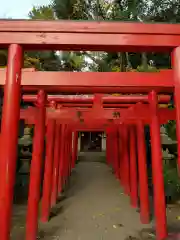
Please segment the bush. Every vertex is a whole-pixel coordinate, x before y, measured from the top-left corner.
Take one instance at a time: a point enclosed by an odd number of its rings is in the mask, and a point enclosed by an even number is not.
[[[164,180],[165,192],[167,203],[169,203],[176,202],[180,197],[180,181],[177,170],[176,168],[170,168],[168,164],[167,166],[165,163],[164,168]]]

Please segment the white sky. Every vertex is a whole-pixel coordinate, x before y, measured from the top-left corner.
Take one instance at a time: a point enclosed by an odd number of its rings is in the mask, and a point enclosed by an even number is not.
[[[0,18],[8,18],[23,19],[28,17],[28,14],[30,10],[31,10],[33,6],[38,6],[45,5],[49,4],[51,0],[0,0]]]

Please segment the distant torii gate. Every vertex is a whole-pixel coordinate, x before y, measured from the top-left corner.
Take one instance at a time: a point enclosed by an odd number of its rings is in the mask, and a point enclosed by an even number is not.
[[[162,167],[162,160],[158,111],[157,102],[157,94],[162,93],[175,93],[178,148],[178,162],[180,166],[180,67],[180,25],[161,24],[124,23],[114,22],[87,22],[57,21],[6,21],[0,20],[0,48],[8,47],[8,65],[6,75],[0,70],[0,84],[5,85],[4,90],[4,99],[1,132],[1,146],[0,157],[1,161],[0,172],[0,208],[1,216],[0,220],[1,236],[1,240],[9,240],[10,223],[12,208],[13,189],[15,174],[18,128],[18,124],[20,113],[21,84],[24,92],[33,92],[42,89],[38,96],[38,120],[36,124],[37,128],[34,145],[34,151],[38,152],[40,157],[45,133],[45,107],[46,95],[43,90],[49,93],[55,92],[104,93],[124,92],[125,93],[148,93],[149,106],[152,114],[151,121],[152,168],[157,173],[153,175],[154,189],[154,205],[156,221],[157,239],[162,240],[167,237]],[[66,50],[113,51],[159,51],[172,52],[172,63],[173,71],[169,72],[151,73],[70,73],[57,72],[55,73],[47,72],[28,72],[29,79],[26,77],[27,71],[22,72],[22,82],[21,79],[21,72],[23,53],[24,49]],[[32,234],[26,235],[26,240],[36,240],[36,225],[28,226],[28,232]],[[70,148],[70,143],[66,148],[66,157]],[[123,176],[123,182],[127,184],[127,176]],[[39,197],[38,188],[35,197]],[[70,168],[66,168],[66,176]],[[123,139],[127,138],[124,131]],[[34,201],[34,208],[38,207]],[[68,142],[71,138],[69,134]],[[111,136],[111,140],[116,139]],[[132,147],[134,142],[132,137]],[[38,170],[41,167],[39,163]]]
[[[101,105],[94,105],[94,109],[86,109],[78,108],[80,109],[61,108],[57,110],[52,111],[51,109],[47,110],[47,119],[56,119],[59,123],[64,124],[69,123],[74,130],[77,130],[79,127],[79,132],[82,128],[88,130],[88,126],[90,127],[89,130],[94,130],[93,126],[99,127],[101,129],[107,130],[112,125],[112,121],[109,124],[108,120],[112,120],[113,120],[113,114],[115,110],[111,109],[107,110],[103,109]],[[145,124],[149,124],[151,117],[151,113],[148,106],[141,103],[139,103],[126,110],[123,109],[122,113],[120,108],[118,111],[120,114],[119,120],[114,116],[114,124],[119,124],[123,122],[127,124],[135,124],[135,125],[139,122]],[[175,119],[175,111],[167,109],[159,109],[159,113],[160,123],[163,124],[170,120]],[[37,118],[37,110],[31,107],[31,108],[25,110],[21,110],[21,117],[26,119],[30,119],[34,118],[34,123]],[[140,188],[142,204],[148,205],[147,200],[148,202],[148,196],[146,196],[148,187],[144,185],[146,189]],[[149,218],[149,210],[141,208],[141,216],[142,222],[147,222]],[[43,208],[42,210],[47,219],[48,214],[47,210]],[[147,184],[147,178],[145,174],[141,182],[142,183],[145,181]],[[80,112],[81,119],[77,116],[76,112]],[[118,167],[116,166],[117,178],[118,176]],[[132,186],[135,182],[134,178],[131,182]],[[26,100],[30,100],[31,97],[26,97]],[[138,199],[135,199],[131,196],[133,202]],[[49,180],[50,182],[50,178],[46,177],[44,178]],[[94,121],[92,114],[94,111]],[[91,119],[88,114],[91,113]],[[65,99],[69,100],[69,98],[65,97]],[[139,126],[141,130],[142,124]],[[142,147],[138,150],[142,151]],[[47,201],[45,198],[43,202]],[[57,102],[58,100],[57,96],[56,98]],[[79,120],[83,120],[83,124],[81,121]],[[142,142],[144,137],[142,136]],[[144,170],[140,168],[142,171],[146,171]],[[126,189],[126,192],[130,191]],[[130,96],[128,98],[130,101]],[[143,144],[144,148],[146,146]],[[50,183],[47,185],[50,186]],[[146,97],[143,98],[146,99]],[[50,188],[49,191],[50,194]]]
[[[81,129],[81,130],[90,127],[89,130],[93,130],[93,126],[106,130],[111,126],[113,126],[112,123],[117,124],[124,122],[133,125],[139,122],[141,123],[138,128],[142,129],[142,124],[149,124],[151,117],[151,113],[148,105],[142,103],[138,103],[128,109],[102,109],[103,105],[98,106],[97,100],[93,105],[92,109],[79,108],[73,109],[60,107],[60,109],[55,110],[47,109],[47,119],[56,119],[59,123],[64,124],[69,123],[74,130]],[[142,206],[146,206],[146,208],[141,207],[141,218],[142,222],[147,223],[149,218],[148,188],[147,185],[147,175],[140,175],[143,181],[139,181],[144,185],[140,185],[140,195]],[[158,116],[159,114],[160,123],[163,124],[170,120],[175,119],[175,110],[160,108]],[[36,109],[31,107],[31,108],[25,110],[21,110],[21,116],[26,119],[30,118],[32,122],[32,118],[37,119]],[[141,169],[145,174],[145,170],[142,164],[143,164],[145,157],[145,150],[143,150],[145,146],[144,144],[140,147],[139,151],[143,151],[143,158],[141,159],[142,163],[141,162],[142,168]],[[49,213],[47,209],[42,208],[42,213],[46,220]],[[34,101],[37,97],[24,96],[23,99],[28,101],[32,100]],[[126,178],[125,189],[126,193],[130,192],[129,191],[129,183]],[[137,202],[136,196],[131,194],[132,204],[138,203]],[[136,182],[133,177],[130,184],[135,188]],[[118,119],[112,114],[119,112],[120,114]],[[118,171],[118,166],[114,165],[117,176],[119,176]],[[123,97],[123,101],[125,101],[125,98],[130,101],[131,96]],[[146,96],[136,100],[147,100]],[[164,99],[165,102],[170,99],[167,95]],[[43,198],[45,206],[48,198]],[[141,135],[140,142],[143,141],[143,135]],[[64,96],[64,99],[70,100],[70,98]],[[54,97],[53,101],[56,99],[58,102],[58,97]],[[103,101],[99,101],[99,104],[103,104]],[[50,178],[46,177],[44,178],[49,180],[50,182]],[[83,98],[79,97],[78,101]],[[132,101],[135,100],[132,96]],[[78,116],[77,113],[82,113]],[[114,120],[110,122],[109,124],[109,120]],[[119,102],[122,100],[119,98]],[[113,152],[116,152],[115,148]],[[47,185],[50,186],[50,183]]]

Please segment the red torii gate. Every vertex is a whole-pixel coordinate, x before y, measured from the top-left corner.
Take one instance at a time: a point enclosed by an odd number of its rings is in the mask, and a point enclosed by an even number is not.
[[[104,109],[105,108],[127,108],[131,106],[139,101],[146,103],[148,103],[148,96],[146,95],[130,95],[132,96],[125,95],[119,96],[115,96],[107,95],[109,96],[104,96],[102,99]],[[47,98],[48,102],[50,101],[54,101],[64,107],[75,107],[73,108],[82,107],[88,108],[92,107],[94,97],[90,96],[83,96],[71,95],[67,96],[63,95],[48,95]],[[158,95],[158,100],[159,104],[168,104],[170,101],[170,96],[166,95],[160,95],[159,97]],[[22,98],[24,102],[35,102],[38,100],[37,99],[36,95],[23,95]]]
[[[104,124],[104,130],[108,128],[108,122],[100,121],[100,119],[104,119],[108,120],[112,118],[114,110],[105,110],[101,109],[102,106],[95,105],[93,111],[91,110],[79,108],[80,109],[66,109],[62,108],[54,111],[50,110],[47,111],[47,118],[52,118],[56,119],[60,123],[64,124],[68,122],[73,127],[74,122],[74,127],[77,131],[77,127],[82,130],[82,127],[87,128],[91,123],[91,131],[94,124],[99,124],[100,129]],[[137,122],[142,123],[137,125],[140,132],[142,132],[142,124],[150,124],[150,118],[151,114],[148,106],[141,103],[139,103],[127,110],[123,109],[122,113],[119,109],[120,115],[123,119],[120,120],[120,122],[125,121],[129,124],[136,124]],[[142,205],[141,210],[141,219],[143,223],[147,223],[149,218],[148,188],[147,183],[146,169],[143,169],[146,167],[145,160],[145,146],[143,142],[142,143],[144,135],[140,135],[140,152],[144,151],[144,154],[141,153],[142,157],[140,158],[141,160],[140,169],[142,170],[142,174],[140,174],[141,178],[140,191],[140,197]],[[167,109],[159,109],[159,118],[161,124],[165,123],[169,120],[175,119],[175,111]],[[32,116],[36,114],[37,110],[33,108],[28,109],[24,110],[23,109],[24,117],[28,118],[32,118]],[[42,220],[48,219],[49,212],[46,210],[50,208],[42,208],[42,216],[43,216]],[[79,118],[76,119],[77,115],[76,114],[77,112],[81,112],[84,120],[86,120],[83,124],[79,122]],[[132,191],[131,198],[134,207],[135,201],[137,207],[137,194],[135,195]],[[94,110],[95,122],[93,122],[92,116],[90,121],[87,121],[90,117],[86,113],[91,113],[91,117]],[[137,188],[135,179],[132,177],[131,183],[132,187]],[[131,193],[128,189],[130,183],[126,182],[125,190],[127,193]],[[43,203],[48,206],[48,199],[43,197]],[[114,165],[116,169],[116,175],[119,179],[118,166]],[[116,124],[119,124],[119,122],[115,117],[114,119]],[[56,203],[56,191],[53,202]],[[45,178],[49,179],[49,183],[48,186],[50,186],[50,182],[50,178],[46,177]],[[38,118],[35,115],[34,119]],[[49,189],[49,195],[50,193],[50,187]],[[144,209],[143,205],[146,206]],[[58,166],[55,167],[58,169]]]
[[[129,102],[134,103],[140,101],[146,103],[148,102],[148,96],[144,95],[145,96],[130,95],[132,96],[122,96],[116,97],[112,96],[104,97],[103,95],[99,95],[99,100],[96,94],[95,97],[71,96],[65,96],[61,95],[57,96],[55,95],[53,96],[48,96],[47,99],[49,101],[54,101],[62,103],[66,103],[67,102],[72,104],[67,108],[61,106],[63,105],[58,105],[58,109],[52,111],[51,107],[47,112],[47,118],[54,118],[60,121],[66,123],[67,120],[73,123],[78,122],[82,125],[82,120],[89,120],[90,118],[89,114],[94,114],[96,119],[104,119],[107,125],[109,120],[115,120],[116,124],[119,124],[122,120],[118,121],[116,115],[119,114],[119,119],[123,118],[123,113],[128,115],[128,119],[132,121],[130,112],[122,108],[121,105],[118,105],[121,109],[103,109],[103,102],[111,103],[110,107],[114,107],[114,103],[124,103],[123,107],[126,106],[125,103],[129,103],[126,107],[132,106]],[[149,106],[142,104],[129,109],[132,110],[136,109],[136,113],[132,112],[136,115],[135,119],[142,116],[142,119],[148,123],[146,119],[150,119],[150,115]],[[159,114],[161,125],[168,120],[172,120],[175,119],[175,110],[164,109],[159,109]],[[36,118],[37,120],[36,114],[37,110],[31,107],[25,110],[21,110],[21,118],[34,122]],[[37,102],[37,96],[33,95],[23,95],[23,100],[27,102]],[[161,95],[163,96],[159,96],[158,101],[160,103],[169,103],[171,97],[164,95],[166,96]],[[73,107],[74,101],[78,106],[78,103],[85,103],[84,108],[69,109],[70,106]],[[85,109],[87,103],[91,102],[91,109]]]
[[[178,25],[130,23],[94,22],[48,21],[0,21],[0,47],[9,47],[7,73],[5,82],[5,75],[0,80],[1,85],[5,85],[2,124],[1,158],[0,191],[0,206],[1,218],[0,223],[2,240],[9,240],[10,218],[11,214],[14,178],[16,161],[17,130],[20,110],[19,106],[21,86],[23,91],[35,91],[39,88],[51,92],[101,92],[108,93],[112,92],[141,93],[149,93],[149,101],[152,114],[151,127],[152,159],[154,171],[158,174],[153,175],[154,185],[154,202],[157,230],[157,239],[162,239],[167,236],[165,211],[165,207],[162,170],[159,121],[157,113],[157,97],[156,93],[172,93],[175,87],[177,130],[177,134],[178,142],[180,143],[180,129],[179,125],[180,107],[180,100],[179,102],[180,90],[179,84],[180,78],[179,70],[180,52],[180,29]],[[104,50],[109,51],[173,51],[173,73],[153,73],[82,73],[53,73],[61,77],[57,83],[52,78],[50,83],[39,81],[41,73],[28,72],[33,75],[27,82],[23,77],[21,82],[22,50],[27,49],[93,50],[98,51]],[[44,93],[40,92],[38,100],[39,108],[38,134],[41,135],[41,141],[35,143],[37,152],[41,152],[41,146],[44,134],[45,110],[44,106],[46,97]],[[30,235],[28,239],[34,240],[36,236]],[[180,153],[180,144],[178,145],[178,153]],[[45,73],[47,78],[51,73]],[[24,77],[27,72],[22,72]],[[159,205],[159,200],[161,203],[161,208]],[[144,79],[148,79],[147,83]]]
[[[52,118],[63,124],[68,122],[73,128],[73,122],[75,128],[83,129],[91,124],[90,130],[92,130],[94,124],[99,124],[100,129],[104,124],[104,129],[107,129],[109,124],[108,120],[112,118],[114,112],[119,111],[122,119],[116,120],[118,119],[114,118],[114,123],[118,124],[123,121],[129,124],[136,124],[138,120],[140,124],[137,125],[140,133],[142,130],[142,124],[150,124],[150,119],[151,113],[149,108],[146,104],[139,103],[127,110],[123,109],[115,109],[105,110],[101,109],[102,106],[97,107],[97,105],[93,105],[95,109],[93,109],[95,118],[95,122],[91,122],[93,121],[92,108],[91,110],[79,108],[76,109],[62,108],[52,111],[47,110],[47,118]],[[140,158],[142,167],[140,168],[144,174],[140,175],[142,181],[139,181],[142,183],[140,194],[142,204],[141,211],[141,218],[142,222],[147,223],[149,218],[148,188],[147,183],[147,177],[145,171],[146,164],[144,163],[145,159],[145,146],[142,141],[143,137],[143,133],[140,138],[140,152],[144,151],[144,154],[141,153],[142,157]],[[175,119],[175,111],[167,109],[159,109],[159,114],[158,114],[161,124],[165,123],[169,120]],[[26,118],[34,116],[37,109],[31,108],[25,110],[21,110],[22,114],[24,113]],[[46,210],[49,208],[42,208],[43,219],[41,220],[45,221],[48,217],[49,212]],[[137,204],[137,196],[132,191],[131,197],[132,203],[134,207],[135,201]],[[76,113],[81,111],[82,117],[85,121],[80,123]],[[129,184],[125,178],[126,183],[125,184],[125,189],[126,193],[129,193]],[[137,187],[136,182],[134,178],[132,178],[131,183],[132,187]],[[115,164],[116,170],[117,177],[119,176],[118,172],[118,168]],[[48,200],[45,197],[44,199],[45,205]],[[34,100],[36,99],[35,95],[33,98],[29,97]],[[31,100],[27,97],[23,99]],[[91,113],[91,118],[87,114]],[[56,192],[54,198],[54,203],[56,202],[55,200]],[[101,120],[99,119],[104,119],[105,117],[106,121]],[[37,119],[36,115],[33,119]],[[64,97],[68,100],[70,98]],[[165,100],[169,99],[167,96]],[[90,122],[86,120],[91,119]],[[55,100],[58,100],[57,96]],[[141,99],[147,99],[145,97]],[[143,205],[147,207],[143,208]],[[133,169],[132,174],[134,174]]]
[[[150,73],[142,72],[109,72],[108,74],[105,72],[60,72],[28,71],[24,70],[22,73],[22,78],[21,83],[22,87],[22,91],[29,92],[37,93],[37,90],[43,89],[51,93],[63,92],[66,93],[77,93],[75,92],[84,93],[114,93],[118,92],[125,93],[149,93],[149,91],[153,89],[158,93],[172,93],[174,88],[173,72],[171,71],[154,72]],[[3,85],[5,84],[6,74],[4,71],[0,71],[0,84]]]
[[[142,120],[146,124],[150,124],[151,113],[149,107],[144,104],[139,103],[128,109],[121,108],[115,109],[104,109],[101,111],[92,111],[91,109],[73,108],[68,107],[67,109],[63,107],[57,110],[47,109],[46,113],[47,119],[54,119],[63,124],[70,123],[81,126],[84,124],[82,123],[89,124],[93,125],[94,124],[91,119],[91,115],[95,115],[94,119],[97,124],[98,119],[100,123],[105,125],[110,123],[119,124],[125,120],[126,118],[126,122],[133,124],[137,119]],[[27,109],[22,109],[20,112],[20,118],[26,120],[30,124],[35,124],[37,119],[38,113],[37,108],[31,107]],[[175,109],[171,110],[166,108],[158,108],[158,115],[160,122],[160,124],[164,124],[168,122],[168,120],[175,120],[176,116]],[[119,117],[115,116],[119,113]],[[81,117],[78,115],[80,113]]]
[[[139,102],[148,103],[148,96],[146,95],[139,95],[135,94],[137,95],[126,95],[114,96],[110,95],[106,96],[102,96],[102,100],[103,104],[112,104],[113,107],[114,105],[115,104],[121,104],[120,106],[123,104],[131,104]],[[54,101],[61,104],[64,104],[68,103],[73,105],[71,106],[74,106],[74,104],[90,104],[92,105],[94,100],[94,96],[89,96],[69,95],[70,96],[63,95],[48,95],[47,98],[48,101]],[[37,96],[35,95],[23,95],[22,98],[25,102],[36,102],[37,100]],[[171,98],[167,95],[161,95],[158,97],[158,101],[160,104],[169,103],[170,99]]]

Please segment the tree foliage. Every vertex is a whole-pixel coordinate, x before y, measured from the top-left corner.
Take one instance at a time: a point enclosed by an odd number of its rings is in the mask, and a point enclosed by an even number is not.
[[[98,20],[121,21],[151,22],[155,24],[156,22],[175,23],[180,22],[180,2],[177,0],[166,0],[162,1],[156,0],[152,0],[148,1],[144,0],[96,0],[87,1],[83,0],[53,0],[53,9],[58,19],[88,20]],[[169,53],[157,53],[153,52],[149,53],[137,53],[129,52],[131,53],[118,52],[114,53],[108,52],[82,52],[81,54],[86,57],[81,61],[88,59],[88,71],[113,71],[117,72],[122,71],[133,71],[134,68],[137,71],[158,71],[158,69],[166,69],[171,67],[171,59]],[[175,137],[175,122],[171,122],[165,126],[169,134],[174,139]]]
[[[43,6],[36,7],[34,6],[31,11],[30,11],[28,15],[30,19],[35,20],[55,20],[55,16],[54,11],[51,5],[46,5],[48,6],[43,5]]]
[[[147,1],[141,0],[116,0],[112,1],[106,0],[93,0],[89,1],[81,0],[54,0],[52,6],[54,10],[55,14],[58,19],[86,20],[98,20],[121,21],[138,21],[143,22],[152,21],[151,18],[152,15],[161,15],[160,9],[165,9],[163,5],[155,14],[153,10],[154,9],[161,4],[158,3],[160,2],[152,1],[150,8]],[[88,69],[91,71],[124,71],[141,66],[146,70],[148,67],[150,59],[155,63],[157,68],[166,66],[167,64],[166,68],[170,66],[169,56],[166,54],[162,55],[153,53],[148,54],[144,53],[137,54],[137,53],[92,53],[83,52],[82,54],[91,60],[88,64]]]

